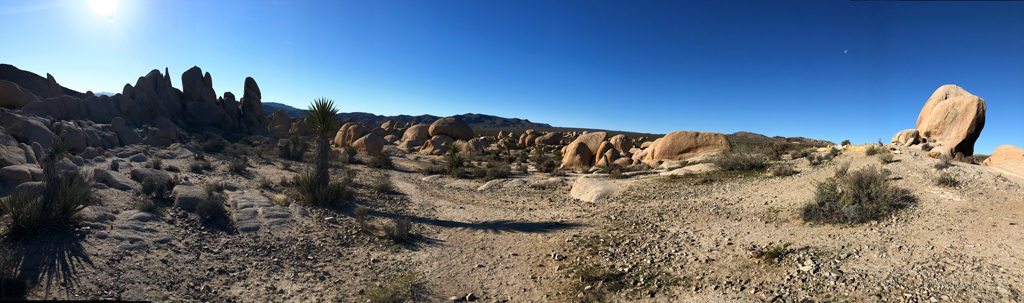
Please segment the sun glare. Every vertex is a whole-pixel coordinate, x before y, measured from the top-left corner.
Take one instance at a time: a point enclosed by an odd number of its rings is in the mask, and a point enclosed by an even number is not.
[[[118,5],[118,0],[87,0],[88,3],[92,10],[98,15],[104,18],[109,22],[113,23],[115,19],[115,13],[117,9]]]

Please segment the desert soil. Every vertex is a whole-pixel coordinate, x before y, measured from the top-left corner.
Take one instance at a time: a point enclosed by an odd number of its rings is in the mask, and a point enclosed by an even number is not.
[[[141,154],[179,168],[182,183],[224,185],[230,212],[251,208],[254,215],[235,219],[259,230],[239,231],[237,222],[200,222],[195,215],[165,204],[152,214],[137,210],[138,192],[104,188],[97,190],[98,204],[85,211],[83,224],[73,232],[14,245],[24,257],[23,275],[31,278],[28,299],[111,299],[163,301],[264,302],[364,302],[366,292],[404,272],[420,278],[421,301],[540,302],[588,300],[603,292],[607,301],[697,302],[720,301],[907,301],[911,302],[984,301],[1020,301],[1024,283],[1024,199],[1024,179],[1001,174],[986,167],[957,163],[946,169],[962,183],[953,189],[935,185],[937,160],[905,150],[890,164],[851,150],[828,163],[811,168],[804,159],[788,160],[800,173],[780,178],[761,174],[695,182],[690,178],[673,179],[656,173],[637,173],[620,180],[590,175],[612,190],[612,195],[596,203],[572,199],[570,192],[578,174],[554,177],[535,172],[492,183],[489,189],[477,190],[485,181],[421,175],[418,171],[435,156],[394,155],[395,169],[379,170],[353,163],[345,167],[356,170],[354,205],[369,208],[369,230],[361,230],[351,207],[330,208],[283,206],[295,199],[277,183],[307,169],[303,163],[261,158],[251,161],[248,175],[231,174],[226,168],[229,156],[207,154],[216,170],[199,174],[187,171],[193,155],[185,149],[163,150],[132,146],[115,150],[83,167],[107,168],[112,160],[124,161],[117,173],[127,176],[130,170],[145,163],[123,160]],[[803,221],[798,210],[812,198],[815,183],[832,176],[840,163],[849,163],[851,170],[869,166],[886,167],[897,185],[910,190],[917,199],[916,205],[887,220],[857,225],[810,224]],[[414,239],[398,245],[382,236],[381,227],[402,216],[412,220]],[[581,285],[579,274],[588,267],[610,272],[608,281]],[[392,193],[379,193],[371,187],[385,173],[396,187]],[[757,253],[775,247],[787,247],[776,262],[756,257]],[[272,186],[261,188],[260,179],[269,180]]]

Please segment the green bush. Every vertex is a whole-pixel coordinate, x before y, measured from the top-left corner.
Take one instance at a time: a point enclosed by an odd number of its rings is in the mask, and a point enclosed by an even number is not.
[[[848,140],[845,140],[841,142],[841,146],[847,146],[851,145],[851,141],[847,139]]]
[[[348,163],[353,163],[355,159],[355,157],[358,153],[358,151],[355,147],[349,146],[344,148],[345,158],[345,162]]]
[[[769,164],[767,159],[761,155],[735,152],[727,152],[714,160],[714,162],[720,169],[728,171],[761,171],[768,167]]]
[[[837,175],[815,185],[815,199],[802,208],[802,216],[805,221],[810,221],[830,223],[862,223],[887,217],[904,208],[911,206],[916,200],[908,190],[897,187],[888,180],[889,172],[872,167]]]

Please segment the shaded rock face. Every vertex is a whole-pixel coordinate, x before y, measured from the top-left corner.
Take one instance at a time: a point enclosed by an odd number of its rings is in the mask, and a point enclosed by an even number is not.
[[[955,85],[944,85],[935,91],[925,104],[920,113],[915,127],[921,135],[931,142],[935,142],[941,145],[950,147],[953,154],[958,153],[967,156],[974,155],[974,145],[984,127],[986,106],[983,99],[970,93]]]
[[[22,121],[33,115],[56,120],[85,120],[104,124],[111,123],[109,134],[97,133],[104,140],[93,140],[87,127],[82,127],[86,134],[88,146],[104,148],[106,144],[92,145],[96,142],[107,142],[118,141],[113,145],[130,144],[138,142],[166,145],[182,138],[180,131],[210,132],[225,135],[267,134],[266,119],[263,115],[261,94],[255,80],[247,77],[242,102],[235,101],[234,95],[228,92],[218,99],[212,85],[212,77],[195,66],[181,75],[183,92],[171,86],[171,80],[168,71],[153,70],[136,81],[134,85],[126,84],[121,93],[113,96],[97,96],[90,94],[68,94],[69,90],[60,87],[50,75],[47,80],[29,73],[0,65],[0,79],[16,76],[31,79],[20,81],[29,84],[39,91],[36,95],[53,97],[28,102],[23,107],[15,120]],[[26,133],[14,137],[27,144],[38,143],[45,148],[49,147],[52,134],[47,136],[32,128],[32,134]],[[26,125],[2,120],[1,124],[19,124],[22,130]],[[75,135],[73,128],[62,132]],[[47,128],[51,123],[42,123],[43,128]],[[144,130],[140,132],[134,131],[137,127]],[[55,129],[50,132],[62,133]]]
[[[357,140],[370,132],[369,128],[359,123],[351,122],[343,125],[336,134],[333,142],[335,146],[341,148],[350,146]]]
[[[561,143],[562,138],[562,134],[555,132],[551,132],[538,137],[534,140],[534,144],[539,145],[556,145]]]
[[[22,70],[8,64],[0,64],[0,80],[4,80],[12,82],[36,96],[42,99],[52,96],[52,88],[56,81],[51,75],[47,74],[46,78],[40,76],[34,73]],[[62,95],[79,96],[82,94],[73,90],[58,86]]]
[[[431,124],[428,131],[431,137],[441,135],[445,135],[458,140],[468,140],[474,137],[473,131],[469,126],[469,125],[462,121],[452,117],[439,119],[432,124]]]
[[[4,80],[0,80],[0,107],[15,109],[20,108],[32,102],[38,101],[39,98],[27,90],[12,82]]]
[[[686,160],[709,153],[730,149],[731,145],[725,135],[718,133],[699,132],[689,131],[678,131],[667,134],[663,137],[656,140],[650,146],[644,158],[644,162],[650,162],[666,160]]]

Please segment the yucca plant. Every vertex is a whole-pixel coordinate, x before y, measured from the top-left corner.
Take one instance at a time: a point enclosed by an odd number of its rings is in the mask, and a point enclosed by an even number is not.
[[[6,199],[0,201],[0,206],[4,213],[10,214],[12,221],[12,231],[26,235],[37,233],[52,228],[61,228],[71,224],[74,216],[88,205],[91,192],[91,183],[77,171],[58,171],[56,167],[58,160],[64,157],[70,149],[70,145],[58,137],[53,143],[48,155],[41,161],[44,177],[44,185],[41,193],[36,190],[16,190]]]
[[[320,98],[313,101],[309,108],[307,113],[308,117],[307,122],[315,135],[317,148],[316,152],[315,169],[316,183],[321,187],[328,187],[329,179],[328,171],[330,155],[330,140],[340,126],[337,120],[338,109],[334,105],[333,99]]]

